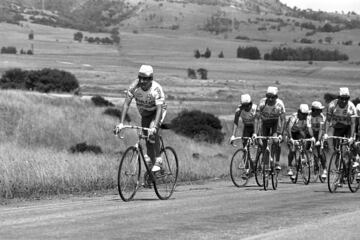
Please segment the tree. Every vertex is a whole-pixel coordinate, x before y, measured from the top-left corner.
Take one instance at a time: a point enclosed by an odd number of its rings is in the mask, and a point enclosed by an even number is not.
[[[194,51],[194,57],[196,58],[200,58],[201,56],[200,51],[198,49]]]
[[[206,48],[206,50],[203,56],[206,58],[210,58],[211,56],[211,52],[209,48]]]
[[[81,32],[77,32],[74,34],[74,38],[72,38],[76,41],[81,42],[83,38],[83,33]]]

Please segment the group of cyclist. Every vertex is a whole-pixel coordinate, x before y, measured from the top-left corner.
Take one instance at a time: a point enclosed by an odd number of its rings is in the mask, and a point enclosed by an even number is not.
[[[312,101],[310,110],[308,105],[304,103],[299,106],[298,110],[294,113],[286,120],[284,102],[278,98],[278,88],[270,86],[267,90],[266,97],[260,100],[259,105],[254,104],[249,94],[245,94],[241,95],[240,103],[235,112],[232,135],[230,138],[230,144],[234,141],[237,130],[239,126],[239,121],[242,121],[242,137],[251,137],[256,138],[259,133],[262,136],[278,136],[280,141],[287,135],[288,155],[288,176],[293,177],[293,161],[295,153],[294,140],[305,139],[311,139],[314,144],[314,155],[319,159],[323,169],[321,176],[323,178],[327,178],[326,159],[320,152],[321,140],[327,141],[329,135],[349,138],[349,144],[352,144],[356,139],[356,135],[357,131],[356,126],[357,116],[360,116],[360,103],[356,107],[350,100],[350,96],[349,89],[345,87],[340,88],[338,97],[334,100],[330,102],[325,116],[323,112],[324,107],[320,101]],[[275,169],[281,170],[279,163],[281,149],[280,144],[276,144],[276,148]],[[356,149],[352,154],[357,155]],[[334,147],[337,142],[332,142]],[[360,163],[355,162],[356,166]],[[309,150],[311,145],[308,145]]]
[[[323,112],[324,107],[320,101],[313,101],[310,110],[308,105],[304,103],[300,105],[296,113],[293,113],[287,120],[285,115],[286,111],[283,101],[278,97],[278,88],[270,85],[267,89],[265,97],[261,99],[258,105],[253,102],[251,96],[248,94],[241,95],[240,103],[235,112],[232,135],[230,138],[230,144],[234,141],[240,120],[242,123],[242,137],[248,137],[255,138],[259,135],[264,137],[268,136],[277,137],[278,140],[274,140],[277,144],[273,144],[275,154],[275,170],[282,170],[279,163],[281,150],[280,143],[286,134],[289,149],[288,158],[288,175],[293,176],[294,140],[308,138],[312,138],[315,145],[315,149],[314,153],[321,159],[321,164],[324,171],[321,176],[326,179],[326,159],[322,157],[319,150],[321,140],[327,140],[329,135],[344,137],[348,138],[351,145],[356,139],[356,133],[359,132],[356,128],[356,122],[357,116],[360,116],[360,103],[356,107],[350,100],[350,96],[349,89],[345,87],[340,88],[338,98],[330,102],[325,116]],[[160,126],[165,117],[166,113],[165,95],[160,84],[153,80],[153,68],[149,65],[142,65],[139,70],[138,77],[128,88],[126,97],[123,105],[120,123],[115,127],[115,132],[119,133],[124,126],[123,124],[132,99],[135,99],[137,107],[141,116],[141,126],[150,129],[148,133],[150,136],[146,143],[147,151],[145,159],[150,169],[155,172],[161,169],[162,161],[160,154],[159,141],[157,133]],[[143,134],[148,134],[145,130]]]

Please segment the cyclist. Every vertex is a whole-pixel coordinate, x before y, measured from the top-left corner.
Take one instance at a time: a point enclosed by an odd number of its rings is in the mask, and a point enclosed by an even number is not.
[[[315,144],[315,148],[314,155],[316,155],[320,161],[321,164],[323,169],[323,172],[321,176],[324,180],[327,176],[326,163],[326,157],[321,154],[320,147],[320,140],[322,137],[324,131],[325,121],[325,115],[321,111],[325,108],[324,107],[320,101],[313,101],[311,107],[311,111],[310,118],[311,128],[313,132],[313,136],[314,136],[316,142]]]
[[[261,99],[259,104],[257,110],[255,121],[255,129],[259,129],[261,136],[278,136],[282,141],[282,134],[284,130],[285,122],[285,107],[283,101],[278,98],[278,87],[269,86],[266,93],[266,97]],[[276,141],[277,144],[274,144],[276,156],[276,163],[275,170],[282,170],[279,163],[281,150],[280,144]],[[252,137],[256,137],[256,133],[254,133]],[[263,148],[267,147],[264,143]]]
[[[339,88],[339,94],[338,98],[330,102],[328,108],[326,117],[325,128],[325,132],[323,138],[325,141],[328,137],[329,133],[335,136],[344,137],[349,138],[349,142],[350,146],[354,141],[355,135],[356,109],[353,103],[349,100],[350,96],[349,89],[345,87]],[[334,139],[333,144],[334,150],[338,142]],[[357,155],[352,150],[352,154]],[[339,186],[342,186],[342,183],[339,183]],[[331,127],[331,132],[329,131]]]
[[[150,167],[153,172],[159,171],[162,166],[162,159],[160,155],[160,144],[158,134],[157,136],[158,129],[166,114],[165,96],[160,84],[153,80],[153,68],[149,65],[142,65],[139,70],[138,77],[129,87],[127,93],[123,106],[120,122],[115,129],[116,133],[120,132],[123,127],[123,123],[131,102],[134,97],[135,99],[137,108],[141,116],[141,126],[143,127],[150,128],[149,133],[149,137],[146,142],[147,154],[145,157],[146,164]],[[143,134],[147,134],[146,130]]]
[[[293,176],[292,165],[293,158],[295,157],[295,151],[294,140],[297,140],[312,137],[313,133],[312,131],[309,113],[309,108],[307,104],[300,104],[299,108],[297,112],[292,114],[289,119],[288,122],[286,131],[287,131],[289,138],[288,145],[289,149],[288,158],[288,174],[289,176]],[[307,148],[309,147],[311,146],[307,146]]]
[[[240,104],[236,109],[234,118],[232,135],[230,139],[230,143],[231,145],[236,137],[235,137],[238,126],[239,120],[241,120],[242,124],[242,137],[251,137],[254,133],[254,127],[257,105],[253,104],[251,98],[249,94],[244,94],[242,95],[241,96]],[[251,169],[255,169],[253,167],[253,162],[250,161]],[[247,142],[247,140],[243,140],[243,146],[245,146]],[[249,170],[248,168],[246,173],[248,176],[250,169]]]
[[[355,138],[355,122],[357,114],[356,113],[356,109],[353,103],[349,100],[350,98],[349,89],[345,87],[340,88],[338,98],[330,102],[328,108],[326,117],[325,128],[325,132],[323,137],[326,141],[330,132],[333,136],[348,137],[351,144]],[[336,141],[334,141],[334,148],[336,144]],[[328,131],[331,127],[331,132]]]

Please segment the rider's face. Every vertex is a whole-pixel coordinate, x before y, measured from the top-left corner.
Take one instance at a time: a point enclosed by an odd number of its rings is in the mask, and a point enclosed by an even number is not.
[[[347,104],[349,100],[350,97],[348,96],[340,96],[338,99],[338,103],[341,108],[344,108]]]
[[[138,76],[139,80],[139,85],[142,89],[142,90],[146,91],[151,87],[152,83],[152,77],[148,77]]]
[[[272,106],[273,105],[276,103],[277,95],[275,95],[267,93],[266,95],[267,101],[268,104]]]

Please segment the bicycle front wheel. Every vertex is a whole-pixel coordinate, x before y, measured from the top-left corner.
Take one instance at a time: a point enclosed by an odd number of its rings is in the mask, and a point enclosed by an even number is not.
[[[359,172],[360,174],[358,167],[354,167],[354,159],[349,159],[348,162],[348,178],[347,176],[348,184],[349,188],[352,193],[356,193],[360,186],[360,180],[358,177]]]
[[[269,151],[265,151],[263,154],[263,187],[265,191],[268,189],[269,185],[270,166],[270,158],[269,160],[270,155]]]
[[[255,179],[258,186],[261,187],[263,186],[263,162],[262,151],[259,150],[256,157],[255,168],[254,172],[255,174]]]
[[[301,155],[301,164],[302,170],[301,172],[304,184],[306,185],[309,184],[310,180],[310,175],[311,171],[310,166],[310,160],[308,155],[307,152],[302,152]]]
[[[140,179],[141,167],[141,163],[139,157],[139,153],[138,149],[132,146],[127,149],[123,155],[119,165],[118,174],[118,188],[119,194],[122,200],[126,202],[132,200],[138,188]]]
[[[341,182],[343,167],[343,163],[340,158],[340,156],[338,152],[334,152],[331,157],[330,160],[328,167],[328,173],[327,180],[329,192],[333,193],[336,191],[337,187],[341,185],[342,184]]]
[[[298,179],[299,172],[301,172],[301,157],[299,151],[296,151],[295,154],[294,158],[295,164],[294,172],[292,176],[290,178],[292,182],[292,183],[296,184]]]
[[[175,189],[176,184],[178,175],[178,159],[176,153],[174,149],[168,146],[164,148],[161,152],[161,156],[163,161],[161,170],[153,174],[155,178],[154,185],[155,192],[159,199],[164,200],[169,199],[173,193]]]
[[[242,187],[246,185],[248,183],[250,175],[250,169],[251,171],[249,159],[247,155],[248,155],[246,150],[242,149],[238,149],[234,154],[231,161],[230,166],[230,174],[232,181],[236,187]]]

